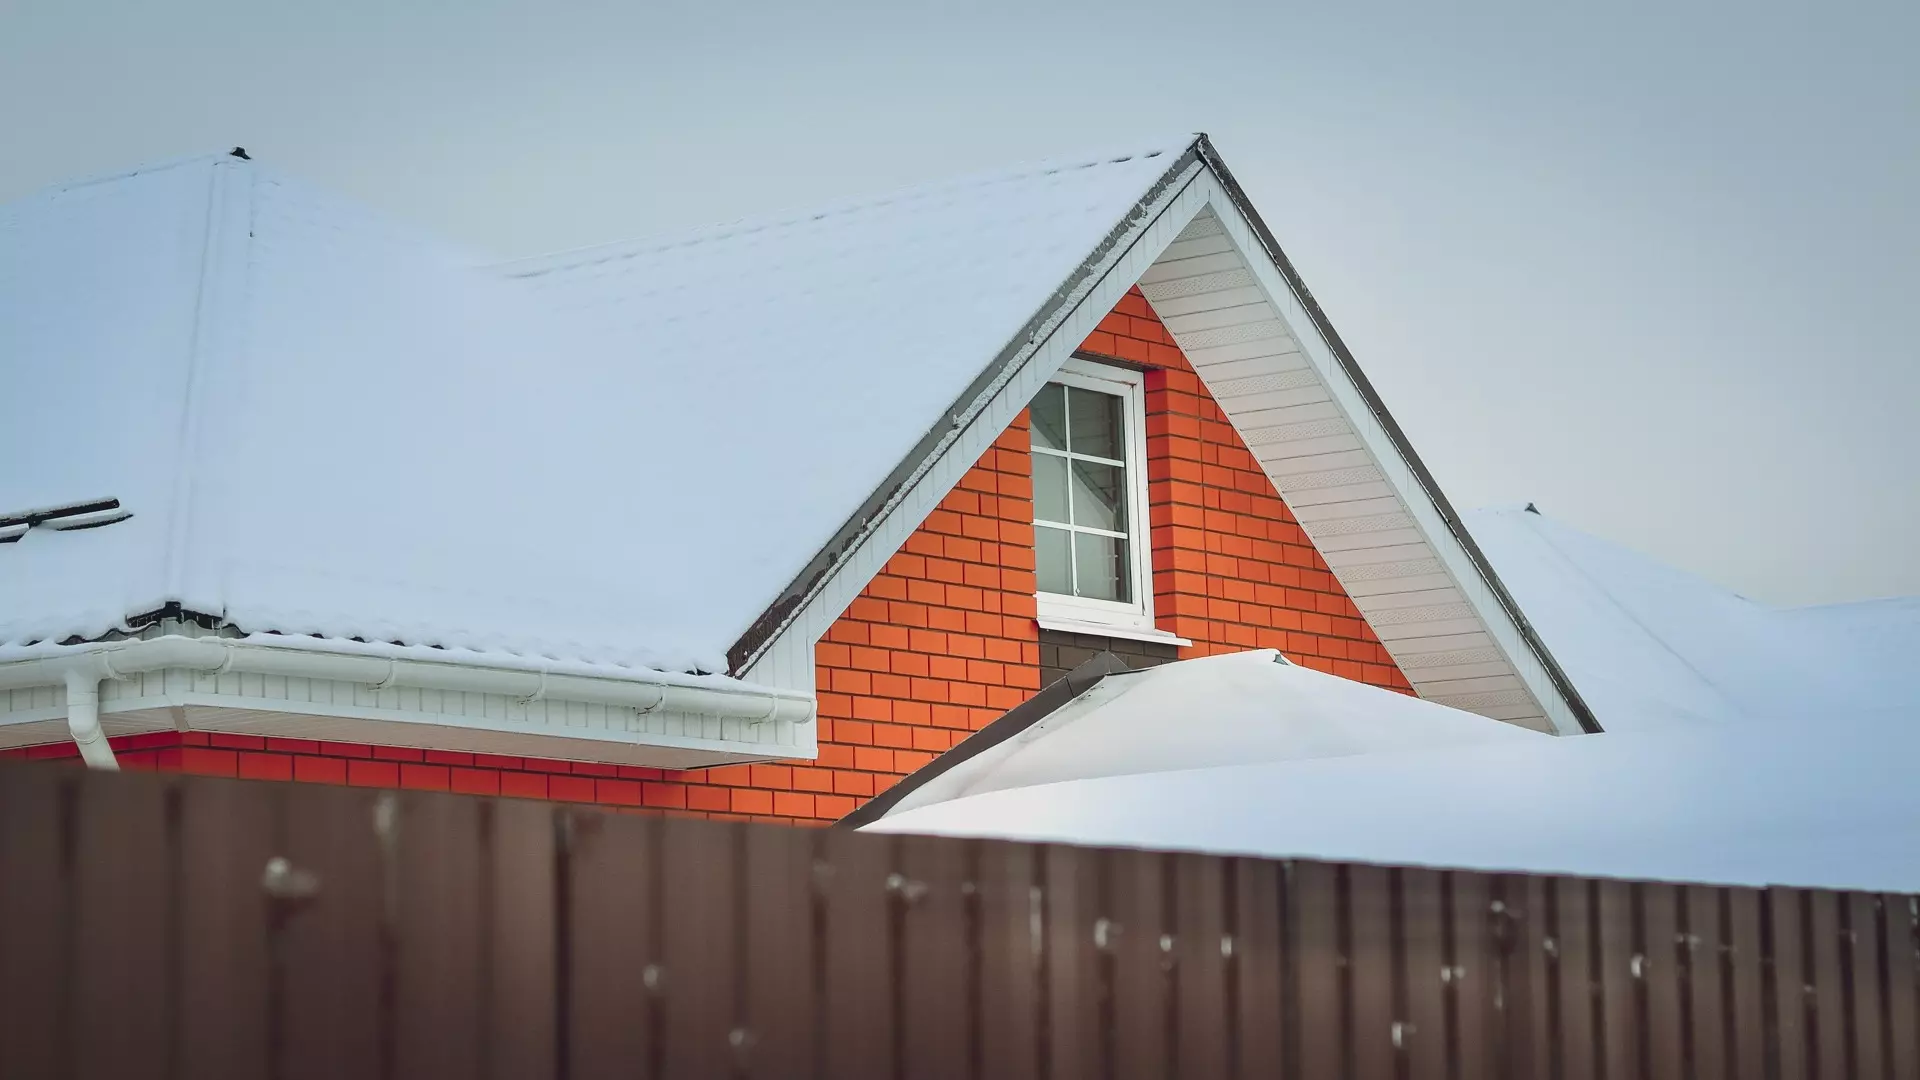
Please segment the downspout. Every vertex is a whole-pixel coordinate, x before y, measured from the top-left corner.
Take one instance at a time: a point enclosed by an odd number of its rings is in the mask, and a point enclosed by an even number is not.
[[[88,664],[67,670],[65,678],[69,730],[83,760],[89,768],[105,771],[118,771],[117,759],[102,729],[99,717],[99,689],[101,673]]]

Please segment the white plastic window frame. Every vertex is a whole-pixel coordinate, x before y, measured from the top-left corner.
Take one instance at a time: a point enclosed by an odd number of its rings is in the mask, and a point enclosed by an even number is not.
[[[1042,591],[1035,592],[1038,621],[1070,623],[1091,630],[1097,626],[1138,634],[1155,634],[1146,452],[1144,373],[1139,370],[1072,358],[1068,360],[1050,382],[1118,396],[1122,401],[1122,421],[1126,439],[1123,462],[1127,476],[1126,532],[1133,602],[1123,603]]]

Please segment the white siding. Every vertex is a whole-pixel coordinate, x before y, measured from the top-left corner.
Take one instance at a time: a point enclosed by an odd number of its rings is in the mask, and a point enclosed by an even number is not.
[[[1208,191],[1208,202],[1140,279],[1143,292],[1339,581],[1421,697],[1533,728],[1573,733],[1579,728],[1512,622],[1505,617],[1380,427],[1271,262],[1261,253],[1253,233],[1208,174],[1194,185]]]

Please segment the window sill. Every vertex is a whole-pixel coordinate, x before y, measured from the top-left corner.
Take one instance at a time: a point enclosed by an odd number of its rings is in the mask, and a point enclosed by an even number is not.
[[[1097,636],[1180,646],[1191,646],[1193,641],[1159,629],[1140,628],[1094,621],[1072,619],[1041,615],[1036,618],[1037,625],[1043,629]]]

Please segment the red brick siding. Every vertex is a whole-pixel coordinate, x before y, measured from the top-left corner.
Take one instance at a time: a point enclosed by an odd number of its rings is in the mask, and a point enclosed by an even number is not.
[[[1039,689],[1029,436],[1025,414],[1002,434],[825,635],[816,650],[820,753],[816,767],[835,794],[861,800],[876,794]]]
[[[1029,429],[1024,413],[999,437],[816,646],[819,759],[682,771],[231,735],[158,733],[112,740],[124,766],[252,778],[437,790],[597,804],[638,813],[816,822],[835,820],[1032,694],[1041,684],[1036,622]],[[1406,692],[1411,691],[1140,293],[1131,291],[1085,342],[1084,351],[1147,365],[1147,451],[1157,624],[1194,642],[1183,657],[1273,646],[1304,665]],[[75,757],[71,743],[2,752],[0,757]]]

